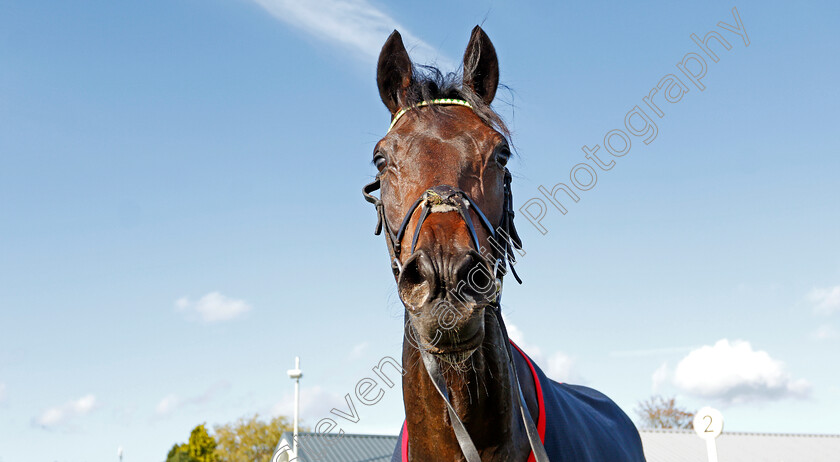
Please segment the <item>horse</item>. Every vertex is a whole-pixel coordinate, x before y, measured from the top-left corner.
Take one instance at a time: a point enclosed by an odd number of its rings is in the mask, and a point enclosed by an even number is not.
[[[462,72],[444,74],[433,66],[414,67],[397,30],[388,37],[377,61],[376,80],[381,100],[392,115],[387,134],[375,145],[372,162],[377,171],[374,181],[363,188],[364,197],[376,206],[378,220],[375,233],[384,233],[399,296],[405,307],[402,356],[405,421],[391,461],[541,462],[551,461],[645,461],[640,437],[631,420],[612,400],[590,388],[551,381],[508,337],[501,314],[502,279],[510,272],[521,283],[513,267],[522,242],[515,228],[510,173],[506,165],[511,156],[510,133],[500,116],[490,107],[499,86],[499,66],[495,48],[481,26],[474,27],[463,59]]]

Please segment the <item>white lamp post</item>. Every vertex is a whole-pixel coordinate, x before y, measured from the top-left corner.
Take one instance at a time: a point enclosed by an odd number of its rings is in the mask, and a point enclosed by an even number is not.
[[[300,361],[299,357],[295,357],[295,368],[287,371],[287,373],[291,379],[295,380],[295,399],[293,423],[293,454],[296,459],[298,456],[298,433],[299,411],[299,403],[300,399],[299,392],[299,381],[303,374],[300,368]]]

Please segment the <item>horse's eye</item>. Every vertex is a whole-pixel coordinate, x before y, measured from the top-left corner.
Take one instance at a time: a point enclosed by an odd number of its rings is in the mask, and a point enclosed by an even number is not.
[[[387,158],[381,152],[377,151],[374,156],[373,162],[377,170],[381,172],[387,165]]]
[[[506,147],[502,147],[497,150],[495,155],[496,161],[501,167],[505,167],[511,155],[510,149]]]

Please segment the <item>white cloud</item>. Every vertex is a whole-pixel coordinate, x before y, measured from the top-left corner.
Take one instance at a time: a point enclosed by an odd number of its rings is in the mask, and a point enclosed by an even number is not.
[[[357,359],[361,357],[364,351],[368,348],[369,344],[366,340],[354,346],[351,351],[349,355],[349,359]]]
[[[187,297],[183,297],[175,301],[176,310],[185,312],[191,316],[196,316],[205,322],[215,322],[231,320],[251,310],[251,306],[243,300],[239,300],[226,297],[218,292],[211,292],[202,297],[197,302],[192,302]]]
[[[324,417],[334,417],[329,411],[334,408],[349,413],[348,406],[343,396],[327,390],[317,384],[317,386],[302,388],[300,392],[300,413],[301,419],[313,424]],[[281,400],[272,407],[271,412],[272,417],[281,415],[292,418],[294,410],[294,397],[293,393],[286,393]],[[358,401],[353,397],[354,403],[357,407],[358,413]]]
[[[831,288],[823,289],[813,289],[807,296],[808,301],[814,304],[814,311],[819,314],[829,315],[840,310],[840,284]]]
[[[91,393],[78,399],[69,401],[61,405],[47,409],[34,419],[35,423],[46,428],[53,428],[66,423],[75,418],[83,416],[88,414],[96,408],[97,404],[95,396]]]
[[[793,397],[800,398],[808,396],[811,386],[806,380],[793,380],[785,370],[783,363],[770,357],[767,352],[753,349],[749,342],[739,340],[731,341],[722,338],[713,346],[704,346],[692,351],[677,364],[674,375],[674,384],[685,392],[704,398],[717,400],[724,403],[734,404],[752,401],[771,400]]]
[[[524,333],[516,325],[509,322],[506,317],[503,316],[508,335],[511,340],[537,364],[542,367],[546,364],[546,357],[543,353],[540,347],[530,344],[526,342]]]
[[[276,18],[321,40],[334,43],[356,53],[371,64],[375,63],[381,48],[389,34],[395,29],[399,30],[406,46],[413,58],[422,63],[432,63],[436,61],[443,65],[451,65],[448,59],[440,56],[433,47],[411,34],[394,19],[365,0],[253,0]]]
[[[178,408],[182,403],[178,396],[174,394],[170,394],[163,398],[157,405],[155,410],[156,414],[161,416],[168,415]]]
[[[813,333],[812,331],[812,337],[818,340],[825,340],[839,337],[836,329],[831,325],[827,324],[823,324],[817,328]]]
[[[574,359],[562,352],[558,351],[549,357],[546,365],[545,372],[548,377],[560,382],[569,382],[578,383],[581,381],[576,371],[575,363]]]
[[[503,318],[510,339],[521,349],[535,360],[544,360],[544,357],[540,348],[526,343],[524,333],[516,325],[511,323],[504,315]]]
[[[535,345],[529,344],[525,339],[524,333],[515,325],[511,323],[503,315],[503,317],[510,339],[538,365],[545,373],[550,378],[559,382],[578,383],[585,383],[585,381],[578,373],[574,359],[562,352],[558,351],[548,357],[544,355],[541,348]]]
[[[6,387],[5,383],[0,382],[0,404],[4,403],[6,399],[7,394],[6,389]]]
[[[161,399],[155,407],[155,412],[158,417],[164,417],[169,415],[188,406],[199,406],[210,402],[230,389],[230,383],[225,381],[221,381],[213,384],[201,394],[197,396],[186,398],[182,398],[175,394],[170,394]]]
[[[666,383],[670,377],[670,370],[668,366],[667,362],[663,362],[661,366],[655,370],[652,376],[652,389],[654,393],[658,393],[661,389]]]

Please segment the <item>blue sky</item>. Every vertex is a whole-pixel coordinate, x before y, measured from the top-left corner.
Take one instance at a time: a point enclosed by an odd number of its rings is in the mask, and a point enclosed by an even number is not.
[[[674,396],[690,410],[710,404],[722,410],[729,431],[840,433],[840,372],[840,214],[837,64],[840,5],[813,1],[808,6],[769,2],[515,4],[503,2],[388,4],[380,1],[182,0],[133,3],[0,1],[0,462],[32,460],[81,461],[114,460],[117,446],[125,447],[125,460],[159,460],[198,423],[219,424],[250,414],[290,413],[291,382],[284,373],[301,355],[303,416],[310,424],[328,415],[383,356],[400,357],[402,315],[382,238],[371,235],[376,217],[359,190],[373,176],[372,149],[387,127],[388,117],[374,84],[375,58],[390,30],[399,27],[415,60],[457,66],[473,26],[481,22],[497,48],[504,85],[494,106],[511,124],[519,156],[511,162],[516,204],[542,197],[538,189],[569,181],[569,170],[586,159],[580,147],[598,145],[605,160],[604,134],[624,127],[624,117],[666,74],[679,74],[676,64],[688,53],[702,53],[689,37],[716,30],[732,45],[729,51],[713,43],[720,60],[708,63],[703,92],[693,85],[677,104],[664,102],[656,138],[647,146],[636,136],[626,153],[562,214],[548,205],[544,235],[518,215],[526,252],[518,267],[524,285],[506,284],[504,311],[518,341],[556,378],[587,384],[605,392],[630,414],[636,403],[656,392]],[[396,433],[403,418],[399,386],[374,406],[359,408],[360,423],[341,425],[346,432]],[[716,25],[733,22],[732,7],[736,5],[750,42]]]

